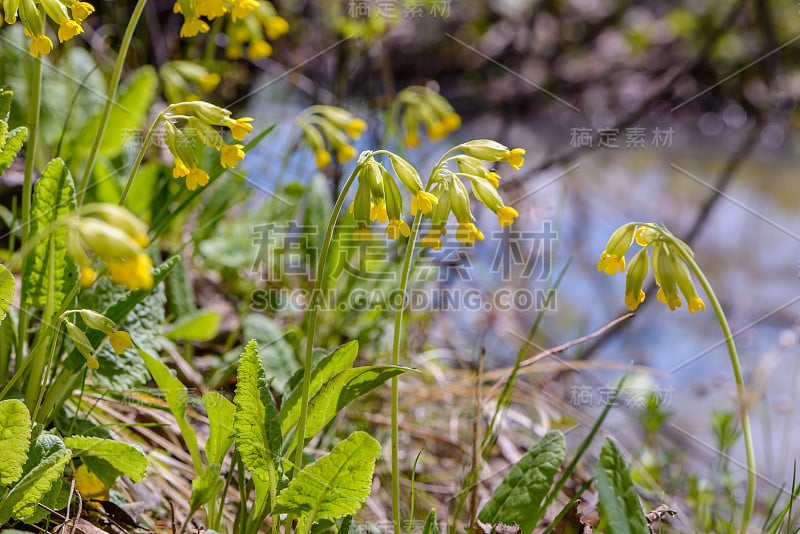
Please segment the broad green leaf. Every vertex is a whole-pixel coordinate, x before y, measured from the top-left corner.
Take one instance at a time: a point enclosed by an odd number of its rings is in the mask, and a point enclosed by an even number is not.
[[[1,131],[0,133],[4,133],[4,138],[0,138],[0,176],[9,167],[14,160],[21,149],[27,137],[27,128],[23,127],[18,127],[7,133]],[[6,126],[6,123],[0,121],[0,125]]]
[[[182,437],[193,459],[195,470],[201,473],[203,465],[199,453],[195,431],[188,421],[185,416],[188,398],[188,392],[180,380],[173,376],[168,367],[159,359],[140,349],[139,353],[165,398],[171,412],[175,418],[180,429]]]
[[[115,470],[128,477],[134,482],[138,482],[143,479],[149,462],[141,449],[133,445],[123,442],[91,436],[72,436],[64,439],[64,445],[73,450],[73,454],[82,458],[93,457],[107,462],[112,465]]]
[[[181,317],[172,325],[172,329],[167,333],[167,337],[173,340],[194,341],[208,341],[212,339],[217,335],[221,318],[218,312],[207,310],[201,310]]]
[[[234,404],[218,392],[209,392],[204,394],[202,400],[207,412],[209,423],[209,436],[206,446],[206,455],[210,464],[221,464],[225,456],[230,449],[234,441],[233,424],[236,408]]]
[[[602,447],[599,459],[599,468],[596,473],[596,484],[599,496],[599,504],[600,512],[607,522],[607,529],[610,534],[645,534],[649,532],[642,507],[631,476],[629,467],[615,442],[607,438]]]
[[[63,471],[71,456],[70,450],[66,448],[60,438],[51,434],[41,434],[32,444],[29,450],[28,459],[23,469],[24,475],[13,487],[0,504],[0,524],[6,523],[10,517],[17,519],[24,519],[34,513],[36,506],[49,492],[54,482],[62,476]]]
[[[137,306],[144,301],[154,291],[163,291],[159,285],[181,258],[177,255],[171,257],[153,270],[154,290],[139,290],[131,291],[125,290],[121,293],[96,289],[81,300],[82,307],[103,311],[103,315],[126,328],[126,319]],[[102,368],[104,363],[109,367],[108,372],[99,377],[101,381],[105,377],[111,378],[121,388],[124,383],[128,383],[127,390],[148,380],[147,371],[139,355],[127,349],[123,355],[107,354],[103,351],[111,350],[107,343],[98,351],[98,359]],[[130,322],[135,325],[140,323],[145,330],[150,323],[157,331],[163,319],[163,304],[160,309],[147,302],[143,307],[142,313],[135,312],[136,319]],[[65,362],[65,367],[75,374],[81,373],[85,368],[85,359],[74,349]],[[133,335],[136,342],[156,352],[158,345],[154,330]],[[105,336],[102,332],[91,330],[86,335],[95,348]],[[118,286],[120,292],[125,288]],[[96,285],[102,283],[102,278]],[[163,294],[158,298],[163,300]],[[148,315],[148,309],[153,315]]]
[[[317,390],[312,389],[309,402],[305,438],[312,437],[335,417],[337,413],[359,397],[376,388],[391,378],[406,372],[417,372],[413,369],[399,366],[366,366],[349,369],[338,374],[325,383]],[[297,420],[286,419],[281,424],[283,434],[296,425]],[[286,450],[293,450],[299,436],[293,435],[291,444]]]
[[[352,368],[358,353],[358,342],[353,340],[336,348],[330,355],[324,358],[313,368],[310,379],[310,391],[315,392],[320,390],[323,384],[339,373]],[[297,385],[283,401],[280,414],[281,426],[284,434],[297,423],[300,411],[300,403],[302,396],[301,386],[302,380],[302,370],[299,370],[300,375]]]
[[[318,521],[325,519],[333,520],[358,511],[370,493],[375,462],[381,453],[380,443],[364,432],[356,431],[338,445],[329,453],[301,470],[277,498],[277,505],[273,512],[280,514],[287,513],[299,515],[298,532],[306,532]]]
[[[564,458],[565,452],[565,439],[561,431],[555,430],[548,433],[515,464],[481,510],[478,516],[480,521],[493,525],[500,523],[508,525],[515,523],[519,525],[522,534],[530,534],[536,525],[532,521],[550,488]]]
[[[0,457],[2,461],[0,465],[0,486],[7,486],[20,478],[27,458],[31,435],[31,421],[29,412],[24,403],[16,399],[0,400]]]
[[[75,210],[75,189],[71,175],[62,159],[58,158],[50,161],[34,189],[30,228],[32,239],[37,243],[25,263],[23,291],[26,304],[33,306],[43,306],[47,303],[48,291],[52,289],[55,309],[60,307],[67,293],[76,282],[77,274],[74,262],[69,256],[66,249],[66,228],[62,227],[55,230],[42,240],[51,223]],[[53,287],[50,288],[49,262],[53,261]]]
[[[118,92],[110,113],[98,154],[99,158],[110,159],[116,157],[125,149],[138,148],[135,144],[139,136],[132,135],[141,132],[149,110],[156,94],[158,80],[155,70],[150,66],[143,66],[136,70]],[[102,108],[98,107],[98,112],[81,128],[64,148],[66,153],[81,158],[86,156],[91,145],[86,140],[95,138],[100,122]]]
[[[166,282],[167,290],[169,313],[175,317],[179,317],[191,314],[197,310],[193,289],[185,268],[183,264],[179,262],[172,271]]]
[[[10,308],[13,300],[15,288],[15,281],[12,274],[0,263],[0,324],[2,324],[8,311]]]
[[[236,445],[244,464],[250,472],[255,483],[257,510],[256,514],[260,513],[260,508],[266,501],[270,488],[275,488],[279,479],[281,451],[281,437],[277,414],[273,401],[266,384],[264,372],[258,352],[256,340],[250,340],[241,356],[234,402],[236,406],[234,425]]]
[[[285,332],[275,321],[263,315],[255,314],[248,314],[243,320],[243,333],[245,339],[254,339],[258,342],[259,352],[266,374],[266,380],[277,393],[283,394],[287,383],[293,374],[299,367],[292,347],[285,339]]]

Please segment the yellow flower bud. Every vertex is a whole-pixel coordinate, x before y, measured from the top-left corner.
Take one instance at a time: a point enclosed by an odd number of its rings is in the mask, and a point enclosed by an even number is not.
[[[458,222],[463,223],[472,222],[473,218],[470,205],[469,195],[463,183],[457,177],[453,177],[450,185],[449,192],[450,207]]]
[[[316,165],[319,169],[323,169],[329,165],[331,161],[331,157],[330,153],[323,149],[315,151],[315,161]]]
[[[686,300],[688,309],[692,315],[697,311],[705,311],[705,305],[702,299],[698,296],[688,268],[684,262],[676,256],[673,256],[675,260],[674,262],[676,281],[679,288]]]
[[[282,16],[269,16],[264,23],[264,28],[268,38],[274,41],[289,31],[289,23]]]
[[[630,247],[632,242],[635,229],[635,223],[629,223],[619,227],[614,231],[601,255],[597,265],[598,270],[610,275],[616,274],[618,272],[624,272],[625,268],[625,254]]]
[[[96,254],[105,260],[120,258],[132,258],[143,251],[141,247],[127,232],[97,219],[89,218],[80,218],[76,224],[81,240]]]
[[[644,247],[648,246],[653,240],[659,237],[659,233],[651,227],[647,226],[641,226],[636,229],[635,234],[635,240],[637,244]]]
[[[336,157],[337,163],[341,164],[346,162],[352,159],[356,156],[356,149],[352,145],[346,144],[342,144],[337,148],[336,153]]]
[[[93,357],[94,349],[84,332],[77,328],[74,324],[69,321],[65,321],[68,336],[77,350],[86,359],[88,368],[97,369],[98,365],[97,360]]]
[[[632,259],[628,268],[626,279],[626,285],[625,302],[629,310],[634,311],[645,298],[645,294],[642,289],[644,281],[649,271],[649,261],[647,253],[647,249],[641,249]]]

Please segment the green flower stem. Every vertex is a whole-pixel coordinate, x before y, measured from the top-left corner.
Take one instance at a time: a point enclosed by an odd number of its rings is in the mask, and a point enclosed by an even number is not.
[[[741,424],[746,453],[747,467],[747,482],[746,497],[742,514],[742,522],[740,526],[740,534],[746,534],[754,507],[756,483],[756,463],[752,436],[748,412],[748,403],[744,381],[737,351],[729,325],[723,309],[706,277],[691,255],[686,253],[680,245],[669,236],[665,236],[672,244],[671,250],[675,251],[691,268],[705,292],[721,326],[728,350],[738,392]]]
[[[99,150],[115,99],[127,55],[136,27],[148,0],[138,0],[135,6],[123,37],[120,49],[111,78],[107,97],[97,133],[94,140],[78,190],[77,202],[80,207],[83,202],[88,184]]]
[[[359,172],[363,165],[362,158],[351,173],[338,196],[327,226],[319,259],[309,310],[306,346],[303,373],[301,409],[296,431],[297,439],[297,444],[294,457],[294,469],[297,473],[302,467],[303,451],[305,443],[305,436],[310,388],[311,371],[315,332],[321,301],[320,303],[323,280],[325,276],[329,249],[332,241],[335,226],[346,197]]]
[[[42,69],[42,58],[39,56],[34,59],[34,66],[30,86],[28,132],[28,141],[26,150],[21,207],[22,223],[22,238],[21,242],[23,247],[27,244],[30,232],[32,195],[33,173],[36,155],[41,107]],[[15,360],[17,369],[21,365],[23,356],[29,321],[24,305],[26,298],[26,278],[22,277],[21,306],[18,322],[18,341]]]
[[[40,400],[40,393],[44,388],[45,384],[43,384],[46,360],[46,354],[44,350],[29,354],[29,358],[34,359],[26,388],[26,403],[35,420],[36,414]],[[55,307],[54,298],[55,272],[55,240],[51,238],[47,241],[49,246],[47,269],[48,279],[48,292],[42,317],[48,324],[52,319]],[[42,337],[42,346],[47,335],[52,335],[54,342],[58,328],[53,329],[44,327],[39,330],[37,338]]]
[[[170,105],[161,112],[156,118],[146,134],[130,172],[118,203],[120,206],[124,206],[128,194],[131,188],[136,175],[140,167],[147,149],[152,141],[152,138],[159,125],[166,115],[174,106]]]

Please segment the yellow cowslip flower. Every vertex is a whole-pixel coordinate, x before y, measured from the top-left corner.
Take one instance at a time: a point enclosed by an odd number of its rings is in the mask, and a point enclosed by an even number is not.
[[[444,228],[439,229],[432,229],[431,232],[424,236],[421,240],[421,246],[431,248],[435,250],[440,250],[442,247],[442,238],[445,234]]]
[[[506,227],[512,225],[514,221],[519,215],[517,211],[513,207],[507,206],[503,206],[497,210],[497,215],[499,224],[503,227]]]
[[[221,76],[217,73],[210,73],[210,72],[201,76],[197,81],[197,82],[203,92],[210,93],[217,87],[221,81]]]
[[[71,19],[67,19],[61,24],[59,28],[58,33],[59,42],[63,43],[68,40],[83,32],[82,26],[77,22]]]
[[[174,166],[172,174],[174,178],[184,177],[188,175],[190,171],[189,167],[180,159],[174,156]]]
[[[485,177],[488,182],[496,189],[499,187],[500,180],[500,176],[497,172],[493,171],[488,171]]]
[[[195,8],[197,16],[204,16],[211,20],[222,16],[227,12],[227,8],[222,0],[197,0]]]
[[[475,241],[484,239],[484,234],[478,229],[474,223],[470,222],[463,222],[465,223],[460,223],[456,231],[456,239],[462,243],[470,246],[474,245]]]
[[[330,153],[325,150],[317,150],[315,153],[315,160],[316,164],[319,169],[323,169],[329,165],[331,161],[331,157]]]
[[[94,356],[94,348],[85,333],[70,321],[65,321],[65,325],[67,329],[67,334],[75,347],[81,355],[85,358],[87,365],[90,369],[95,369],[99,368],[99,362]]]
[[[345,130],[348,136],[355,140],[359,139],[363,132],[367,130],[367,125],[365,121],[359,118],[355,117],[349,122],[345,126]]]
[[[250,124],[254,119],[251,117],[244,117],[237,119],[228,118],[223,121],[223,125],[229,128],[234,139],[239,141],[243,141],[246,135],[252,132],[253,128],[252,124]]]
[[[79,280],[79,284],[83,287],[88,287],[92,285],[96,279],[96,272],[91,266],[85,265],[80,267]]]
[[[649,245],[653,240],[659,236],[658,232],[652,228],[647,226],[641,226],[636,229],[635,234],[635,240],[638,245],[645,247]]]
[[[408,148],[414,148],[420,146],[420,137],[416,131],[408,131],[404,136],[402,141],[404,146]]]
[[[276,15],[268,17],[267,18],[264,23],[264,28],[268,38],[269,39],[274,41],[289,31],[289,23],[283,17]]]
[[[652,247],[654,275],[657,283],[660,287],[657,293],[657,299],[668,306],[672,312],[683,304],[677,293],[677,263],[670,251],[667,245],[662,242],[656,242]]]
[[[74,3],[70,6],[73,19],[79,23],[84,21],[90,15],[95,12],[95,8],[91,4],[87,2],[83,2],[79,1]]]
[[[120,355],[124,353],[125,349],[133,347],[132,339],[128,333],[124,331],[117,331],[109,335],[109,341],[115,353]]]
[[[191,18],[185,20],[180,29],[180,37],[186,38],[195,36],[199,33],[207,33],[210,28],[206,22],[197,18]]]
[[[624,272],[625,268],[625,254],[630,247],[632,242],[635,229],[635,223],[628,223],[617,228],[611,236],[597,263],[598,270],[610,275],[616,274],[618,272]]]
[[[525,149],[519,148],[515,148],[510,150],[504,155],[504,159],[507,161],[510,166],[516,170],[520,169],[524,162]]]
[[[53,47],[52,41],[48,37],[44,35],[36,35],[32,37],[29,50],[33,57],[37,57],[40,55],[47,55],[52,51]]]
[[[263,40],[257,40],[252,42],[248,45],[247,52],[249,59],[256,60],[266,58],[272,55],[273,49],[271,45],[267,41]]]
[[[411,209],[412,215],[416,215],[418,210],[426,215],[430,214],[434,207],[438,202],[438,198],[434,195],[421,189],[413,195],[411,202]]]
[[[705,305],[703,300],[699,297],[697,293],[687,266],[680,258],[675,257],[674,265],[676,282],[681,292],[684,296],[686,300],[688,309],[692,315],[697,311],[705,311]]]
[[[224,145],[220,151],[220,162],[223,167],[231,168],[235,168],[241,160],[245,157],[244,146],[240,144],[232,144],[230,145]]]
[[[246,18],[251,12],[259,7],[259,2],[256,0],[233,0],[233,5],[231,11],[231,16],[233,23],[240,19]]]
[[[244,50],[242,46],[234,44],[229,44],[225,49],[225,57],[232,60],[237,60],[242,58],[244,54]]]
[[[407,223],[401,219],[390,219],[387,225],[386,229],[386,233],[389,238],[393,240],[398,240],[401,234],[406,237],[410,237],[410,229]]]
[[[203,170],[196,167],[191,169],[186,177],[186,186],[188,190],[192,191],[196,190],[198,185],[200,186],[204,186],[208,183],[210,178],[208,174]]]
[[[336,157],[337,163],[341,164],[346,162],[352,159],[356,156],[356,149],[352,145],[346,144],[341,144],[336,150]]]
[[[387,222],[389,218],[387,213],[385,201],[381,200],[377,203],[371,205],[370,210],[370,220],[379,222],[380,224]]]
[[[676,294],[668,298],[667,297],[663,288],[664,287],[660,287],[657,292],[657,300],[662,303],[667,305],[672,312],[677,308],[681,307],[682,303],[681,299]]]
[[[441,139],[445,137],[449,132],[447,127],[445,123],[440,121],[436,121],[428,126],[427,133],[428,138],[432,141],[436,141]]]
[[[451,112],[444,115],[441,121],[445,126],[449,132],[451,132],[457,129],[461,126],[461,118],[459,114],[455,112]]]
[[[112,259],[107,262],[109,276],[112,282],[124,285],[131,290],[145,289],[149,290],[153,287],[152,262],[149,256],[145,253],[140,253],[131,258],[121,259]]]

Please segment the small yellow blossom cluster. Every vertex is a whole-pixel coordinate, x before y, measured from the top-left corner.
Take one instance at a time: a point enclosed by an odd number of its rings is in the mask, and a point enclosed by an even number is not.
[[[394,105],[393,116],[399,119],[404,131],[403,136],[403,145],[410,148],[419,146],[420,142],[419,130],[421,126],[426,130],[427,136],[432,142],[442,139],[461,126],[461,119],[447,100],[438,93],[424,86],[410,86],[399,92]]]
[[[697,311],[705,311],[705,303],[698,295],[691,277],[689,269],[682,257],[689,257],[693,255],[687,244],[673,236],[665,227],[651,223],[643,224],[629,223],[619,227],[610,238],[598,261],[598,270],[610,275],[626,271],[625,255],[634,242],[643,248],[634,255],[627,267],[625,300],[626,306],[633,312],[645,299],[645,294],[642,288],[650,267],[650,261],[647,251],[651,249],[653,273],[658,286],[657,299],[668,306],[673,311],[683,304],[678,292],[682,293],[686,301],[689,312],[693,314]]]
[[[100,365],[94,354],[95,350],[84,331],[66,318],[69,314],[78,313],[88,327],[101,332],[107,335],[111,346],[116,354],[123,354],[126,349],[133,347],[132,339],[128,333],[119,329],[116,323],[104,315],[89,309],[82,309],[78,310],[69,310],[61,315],[61,319],[65,322],[67,329],[67,334],[76,348],[85,358],[90,369],[97,369]]]
[[[124,208],[110,204],[91,204],[82,208],[81,215],[70,217],[67,221],[67,237],[66,244],[68,252],[77,263],[80,271],[79,282],[82,286],[87,287],[93,284],[97,275],[87,252],[92,252],[105,263],[112,282],[124,285],[132,290],[149,289],[153,286],[152,261],[144,249],[148,245],[147,228],[141,221]]]
[[[365,121],[355,116],[347,110],[334,106],[318,105],[308,107],[297,117],[296,123],[301,129],[303,138],[314,153],[317,167],[323,169],[331,163],[331,152],[335,153],[336,161],[340,164],[353,159],[356,155],[356,149],[350,144],[350,140],[358,140],[367,127]]]
[[[164,123],[164,137],[166,145],[174,159],[173,178],[185,177],[187,189],[191,191],[208,184],[210,178],[207,172],[198,166],[196,147],[197,141],[210,148],[220,152],[220,165],[233,170],[245,156],[244,146],[238,143],[226,144],[222,136],[214,127],[228,128],[236,141],[243,141],[253,128],[252,117],[232,118],[229,110],[201,101],[187,102],[172,106],[172,111],[180,111],[180,114],[168,114]],[[180,120],[184,123],[180,128],[174,122]]]
[[[392,153],[381,151],[387,154],[394,174],[402,185],[411,193],[411,213],[415,216],[418,212],[431,219],[431,232],[422,239],[422,246],[438,249],[442,248],[442,237],[446,235],[445,227],[450,214],[454,215],[459,225],[456,231],[456,239],[466,245],[472,245],[478,240],[484,240],[484,235],[476,225],[470,204],[470,195],[464,181],[469,181],[472,194],[479,202],[495,213],[501,226],[510,226],[518,216],[518,211],[504,203],[497,190],[501,178],[496,172],[487,168],[485,162],[509,161],[516,169],[522,165],[525,151],[519,148],[511,149],[492,140],[475,140],[458,145],[449,153],[459,153],[440,162],[434,170],[426,191],[416,170],[404,159]],[[398,186],[393,177],[382,164],[376,161],[373,153],[362,157],[355,200],[351,208],[356,226],[354,238],[360,240],[369,240],[371,236],[369,225],[371,221],[388,222],[386,232],[389,238],[398,239],[400,235],[409,236],[410,228],[402,219],[402,199]],[[452,163],[458,170],[447,168]]]
[[[35,57],[49,54],[53,49],[53,44],[51,40],[45,33],[45,22],[48,18],[58,25],[57,35],[60,43],[62,43],[82,33],[83,29],[81,23],[96,10],[90,3],[73,0],[2,0],[3,21],[8,24],[15,24],[18,15],[24,28],[25,35],[31,38],[29,49],[30,53]]]
[[[252,60],[270,56],[273,48],[269,42],[277,39],[289,31],[288,21],[278,15],[273,5],[269,1],[253,0],[179,0],[174,3],[173,11],[184,15],[184,22],[180,30],[180,37],[192,37],[210,30],[208,22],[229,14],[229,22],[224,31],[227,37],[226,56],[230,59],[237,59],[243,57],[245,44],[247,48],[247,54]]]
[[[169,103],[175,103],[183,101],[195,101],[200,99],[199,94],[207,94],[213,92],[222,80],[220,74],[211,71],[202,65],[193,61],[175,60],[163,64],[159,71],[165,96]]]

